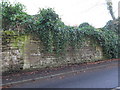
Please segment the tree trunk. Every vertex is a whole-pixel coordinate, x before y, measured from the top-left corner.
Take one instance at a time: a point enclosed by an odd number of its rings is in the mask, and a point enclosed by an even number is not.
[[[106,0],[107,3],[106,3],[110,14],[113,20],[115,20],[116,19],[113,12],[112,1],[110,0]]]
[[[109,6],[109,11],[113,20],[115,20],[115,16],[114,15],[112,6]]]

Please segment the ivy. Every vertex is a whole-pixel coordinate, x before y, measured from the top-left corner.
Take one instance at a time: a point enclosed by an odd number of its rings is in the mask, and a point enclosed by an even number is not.
[[[72,47],[72,49],[78,49],[81,47],[81,43],[85,40],[82,38],[87,37],[85,38],[90,37],[99,44],[103,49],[104,55],[108,58],[118,58],[118,38],[117,34],[113,31],[104,30],[104,28],[102,29],[97,29],[87,23],[82,23],[79,27],[75,27],[67,26],[63,23],[53,9],[49,8],[51,9],[47,8],[49,9],[42,9],[38,15],[38,19],[36,23],[36,28],[38,28],[34,30],[35,35],[37,35],[43,43],[44,45],[44,51],[48,53],[53,53],[58,54],[60,55],[65,53],[68,46]],[[94,42],[92,43],[96,43],[96,42]]]
[[[110,28],[105,28],[97,29],[92,26],[86,22],[81,24],[77,27],[68,26],[63,23],[60,18],[58,14],[51,8],[44,9],[40,9],[40,10],[37,15],[29,15],[23,11],[24,7],[19,3],[15,4],[14,6],[9,3],[5,2],[2,3],[3,9],[3,13],[2,15],[4,20],[3,24],[3,29],[8,31],[9,32],[3,32],[3,37],[4,37],[2,41],[3,44],[7,44],[10,43],[11,38],[15,38],[14,34],[15,34],[16,31],[13,32],[11,29],[11,31],[6,30],[8,29],[10,30],[11,26],[17,25],[20,26],[20,29],[23,28],[20,32],[18,28],[17,30],[18,30],[17,34],[20,35],[26,35],[30,34],[35,37],[40,38],[38,39],[42,41],[44,48],[44,53],[53,53],[57,55],[64,55],[66,52],[66,48],[71,47],[73,50],[78,49],[79,49],[84,41],[84,37],[89,38],[89,37],[93,39],[93,41],[98,41],[93,43],[95,43],[99,44],[103,49],[104,55],[108,58],[118,58],[118,53],[119,55],[118,48],[118,34],[115,32],[111,30],[108,29]],[[9,13],[12,13],[10,16]],[[109,26],[108,24],[106,27]],[[10,38],[7,37],[9,36]],[[17,37],[16,39],[18,39]]]

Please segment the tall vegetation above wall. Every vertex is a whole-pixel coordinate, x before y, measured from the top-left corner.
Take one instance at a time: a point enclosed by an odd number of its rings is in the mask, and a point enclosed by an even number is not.
[[[89,36],[98,41],[97,43],[101,46],[102,46],[104,51],[104,55],[108,58],[118,58],[118,34],[111,30],[109,30],[105,28],[97,29],[87,23],[83,23],[78,26],[80,27],[74,27],[65,25],[61,20],[58,14],[51,8],[44,9],[40,9],[39,13],[36,15],[28,15],[28,14],[24,12],[24,6],[19,3],[14,6],[12,4],[5,2],[2,3],[3,9],[3,14],[2,14],[4,22],[3,23],[3,30],[13,29],[14,33],[15,32],[17,31],[18,35],[23,34],[30,34],[38,38],[43,42],[44,48],[44,53],[54,53],[58,55],[65,53],[65,50],[67,46],[71,46],[73,49],[80,48],[80,43],[82,43],[83,39],[83,37],[85,37]],[[13,28],[16,24],[16,22],[19,27]],[[8,14],[13,13],[10,15]],[[9,24],[6,23],[10,22],[9,23]]]

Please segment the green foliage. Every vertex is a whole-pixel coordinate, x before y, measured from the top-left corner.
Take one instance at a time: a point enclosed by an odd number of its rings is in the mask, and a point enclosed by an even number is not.
[[[87,23],[83,23],[78,26],[80,27],[75,27],[67,26],[63,23],[59,17],[59,16],[52,8],[42,9],[40,10],[38,14],[33,16],[27,14],[22,10],[24,10],[24,6],[19,3],[13,5],[8,2],[4,2],[2,3],[3,11],[3,15],[2,13],[3,19],[3,29],[5,30],[9,30],[11,27],[14,31],[14,28],[13,27],[17,25],[17,31],[16,33],[12,31],[4,32],[3,37],[4,37],[3,44],[8,44],[11,40],[11,38],[15,38],[17,41],[16,40],[17,44],[21,39],[15,37],[14,35],[17,33],[18,37],[22,34],[31,34],[35,37],[38,37],[42,42],[44,46],[44,53],[54,53],[57,55],[64,55],[68,46],[72,48],[73,50],[81,47],[81,43],[85,40],[82,38],[86,37],[90,37],[94,40],[92,41],[97,41],[97,45],[98,43],[103,49],[104,55],[108,57],[109,58],[118,58],[118,34],[111,30],[105,28],[97,29]],[[8,36],[10,37],[8,40]],[[23,33],[20,33],[21,32]],[[24,37],[23,38],[24,40]]]
[[[51,52],[52,52],[53,48],[52,50],[53,46],[53,40],[54,36],[53,38],[54,35],[53,35],[58,21],[60,20],[58,16],[52,8],[47,8],[49,9],[41,9],[39,13],[38,14],[37,19],[35,23],[36,23],[36,28],[34,29],[34,33],[38,36],[43,43],[45,47],[46,51]]]
[[[2,5],[2,26],[3,30],[7,30],[12,29],[13,31],[14,27],[15,29],[18,24],[20,25],[20,23],[24,21],[26,19],[26,15],[28,15],[24,12],[25,6],[20,3],[18,3],[14,4],[14,5],[7,1],[5,1],[3,0],[2,3],[1,7]]]
[[[114,32],[118,33],[118,25],[119,19],[115,19],[117,20],[112,21],[114,20],[109,20],[103,28],[103,30],[113,31]]]
[[[99,40],[100,44],[103,48],[105,55],[109,58],[118,58],[118,53],[119,55],[118,48],[119,50],[118,45],[118,36],[115,32],[106,30],[102,32],[99,32],[97,36],[96,36]]]
[[[92,26],[88,24],[90,23],[85,22],[81,24],[80,23],[79,28],[82,28],[90,26],[92,27]]]
[[[103,47],[104,56],[106,56],[108,58],[118,58],[118,37],[116,33],[110,30],[110,31],[104,29],[97,29],[87,23],[83,23],[77,27],[66,26],[60,19],[53,9],[49,8],[47,9],[42,9],[37,16],[37,18],[34,24],[32,25],[36,26],[32,29],[34,31],[34,35],[35,35],[40,38],[40,39],[43,43],[44,44],[44,48],[45,52],[50,53],[54,53],[61,56],[62,55],[64,55],[66,51],[66,47],[71,46],[73,50],[81,47],[81,43],[85,40],[82,38],[86,37],[90,37],[94,40],[93,41],[97,41],[97,44],[98,44],[102,47]]]
[[[103,47],[104,56],[106,56],[108,58],[118,58],[118,52],[119,54],[118,49],[118,36],[114,31],[102,30],[101,31],[94,28],[90,28],[88,27],[87,29],[87,27],[83,29],[81,27],[81,32],[80,30],[81,34],[83,34],[85,36],[90,36],[95,40],[97,40],[99,45]]]

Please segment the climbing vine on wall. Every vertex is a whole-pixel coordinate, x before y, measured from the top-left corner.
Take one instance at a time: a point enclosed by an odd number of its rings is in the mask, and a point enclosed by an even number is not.
[[[20,20],[22,24],[23,31],[19,32],[21,31],[17,32],[23,34],[27,35],[30,34],[34,36],[35,37],[39,38],[42,42],[44,46],[44,53],[53,53],[58,54],[60,55],[65,53],[66,51],[66,47],[70,46],[72,49],[76,49],[80,48],[81,44],[82,43],[84,39],[82,38],[87,37],[92,37],[94,40],[95,41],[97,40],[99,45],[104,48],[103,49],[104,55],[109,58],[118,58],[118,35],[114,31],[103,28],[99,29],[97,29],[87,23],[86,22],[81,24],[77,27],[68,26],[63,23],[60,18],[58,14],[51,8],[46,8],[48,9],[40,9],[39,13],[36,15],[28,15],[21,10],[21,12],[24,17],[25,14],[25,18],[22,18],[22,20]],[[7,39],[7,34],[9,31],[3,34],[4,37],[6,37],[6,39],[4,38],[6,40],[3,40],[3,44],[5,43],[9,43],[10,39]],[[8,35],[12,35],[15,31],[12,31],[12,33]],[[18,39],[18,38],[10,36],[11,38],[15,38]],[[15,19],[14,22],[17,22],[17,19]],[[6,11],[5,15],[8,15]],[[5,24],[7,22],[6,20]],[[21,3],[20,5],[22,6]],[[15,16],[10,16],[13,17]],[[8,25],[11,26],[13,25]],[[21,25],[20,23],[19,25]],[[9,26],[8,28],[10,28]],[[6,41],[7,40],[9,41]]]
[[[59,17],[55,12],[53,9],[49,8],[47,9],[42,9],[38,15],[39,18],[38,19],[36,23],[37,28],[34,33],[38,33],[36,35],[41,39],[39,40],[43,41],[45,47],[45,51],[49,52],[50,53],[64,53],[67,46],[71,46],[73,49],[80,48],[80,46],[83,41],[83,37],[91,36],[94,40],[97,40],[100,46],[103,47],[104,55],[109,58],[118,58],[118,38],[117,34],[113,31],[111,31],[103,29],[97,29],[87,23],[82,23],[79,27],[75,27],[67,26],[61,21]]]

